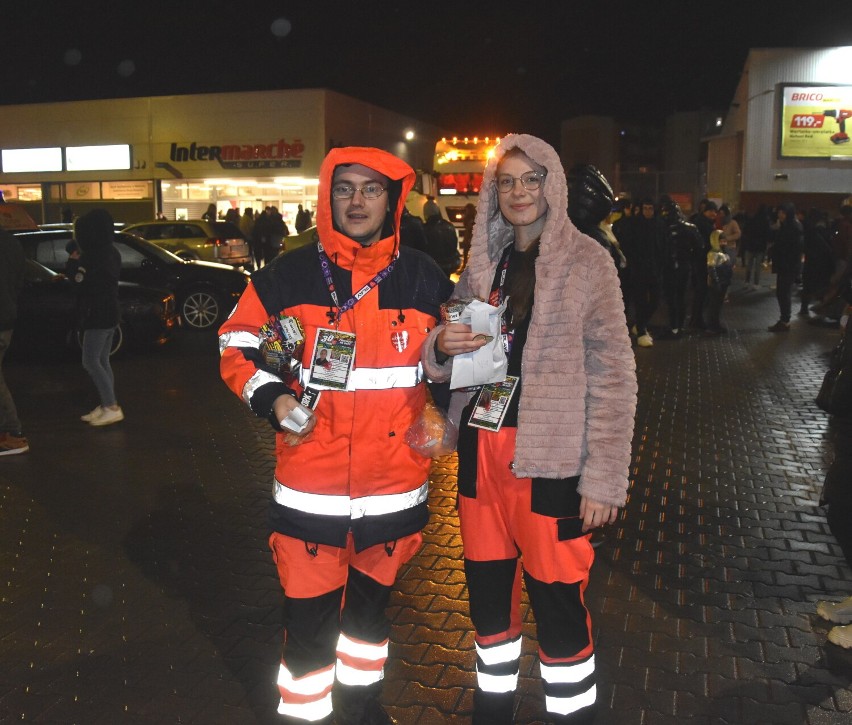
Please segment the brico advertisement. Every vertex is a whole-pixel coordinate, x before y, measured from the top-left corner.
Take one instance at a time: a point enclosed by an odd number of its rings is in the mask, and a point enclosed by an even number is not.
[[[852,146],[849,135],[852,131],[852,86],[806,85],[800,86],[786,85],[783,89],[780,137],[781,141],[780,156],[804,158],[852,157]]]

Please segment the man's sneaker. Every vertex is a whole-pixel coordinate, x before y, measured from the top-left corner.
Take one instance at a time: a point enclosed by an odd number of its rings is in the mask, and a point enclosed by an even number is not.
[[[645,333],[637,338],[637,344],[641,347],[649,347],[653,346],[653,340],[651,336],[647,333]]]
[[[835,602],[821,601],[817,603],[816,611],[819,616],[828,621],[839,624],[848,624],[852,623],[852,596],[840,602]]]
[[[28,440],[24,437],[19,437],[8,433],[0,434],[0,456],[22,454],[29,451]]]
[[[113,424],[124,420],[123,410],[120,407],[115,409],[107,408],[102,408],[100,414],[92,419],[89,424],[93,426],[104,426]]]
[[[103,409],[100,405],[88,413],[85,414],[80,417],[80,420],[84,422],[90,422],[94,419],[100,415]]]
[[[768,331],[773,332],[788,332],[790,329],[790,322],[784,322],[780,320],[768,328]]]
[[[852,624],[848,624],[843,626],[836,626],[831,629],[828,634],[828,641],[843,648],[848,649],[852,648]]]

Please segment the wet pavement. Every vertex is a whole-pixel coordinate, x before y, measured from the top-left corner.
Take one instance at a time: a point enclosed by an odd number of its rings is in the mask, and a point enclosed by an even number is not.
[[[273,469],[271,432],[221,384],[214,338],[182,332],[170,346],[115,361],[118,396],[127,420],[105,428],[89,428],[77,418],[96,404],[93,388],[75,359],[6,361],[6,377],[16,397],[32,451],[0,461],[0,722],[254,724],[274,723],[281,617],[279,584],[266,547],[266,512]],[[747,291],[736,282],[723,312],[728,335],[710,338],[693,335],[636,350],[640,384],[629,502],[619,521],[601,536],[588,597],[596,632],[600,725],[715,723],[817,725],[852,722],[852,654],[826,642],[828,626],[814,614],[815,601],[852,595],[852,575],[825,523],[818,496],[831,451],[826,435],[827,417],[812,404],[838,331],[795,319],[790,333],[767,333],[778,312],[768,279],[760,291]],[[430,521],[423,550],[402,573],[389,610],[394,622],[383,700],[403,725],[470,722],[474,657],[454,500],[455,460],[451,455],[433,467]],[[533,621],[527,612],[517,723],[544,723],[543,696],[537,673]]]

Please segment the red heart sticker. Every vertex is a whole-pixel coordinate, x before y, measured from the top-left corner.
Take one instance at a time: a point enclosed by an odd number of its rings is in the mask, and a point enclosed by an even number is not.
[[[397,351],[401,353],[406,349],[408,342],[408,332],[403,330],[404,331],[395,331],[391,333],[391,343]]]

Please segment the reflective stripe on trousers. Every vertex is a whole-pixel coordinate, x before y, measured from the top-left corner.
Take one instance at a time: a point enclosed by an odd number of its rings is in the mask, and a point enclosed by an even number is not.
[[[389,653],[389,640],[377,644],[353,640],[341,632],[337,647],[337,654],[336,677],[342,684],[353,686],[367,686],[378,682],[383,679],[383,667]]]
[[[540,663],[541,674],[544,682],[546,708],[548,712],[564,715],[569,715],[581,709],[594,705],[596,698],[595,669],[594,654],[586,659],[578,662]]]
[[[514,639],[490,646],[482,646],[476,642],[477,661],[476,666],[478,687],[485,692],[494,693],[503,693],[512,692],[517,688],[521,651],[522,640],[520,636]]]
[[[281,696],[277,711],[281,714],[311,722],[320,720],[332,714],[332,702],[331,693],[335,675],[334,667],[329,667],[323,670],[306,675],[300,678],[294,678],[282,661],[280,666],[277,682]]]

